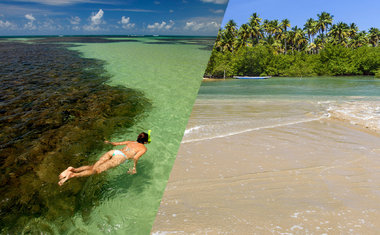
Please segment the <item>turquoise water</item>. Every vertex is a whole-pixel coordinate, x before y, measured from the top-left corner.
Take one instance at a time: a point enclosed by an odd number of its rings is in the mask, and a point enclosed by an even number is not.
[[[376,132],[380,132],[380,80],[372,77],[316,77],[314,78],[273,78],[262,80],[226,80],[203,82],[200,88],[196,103],[184,137],[183,142],[190,142],[216,138],[221,138],[264,128],[269,128],[311,121],[332,119],[363,127]]]
[[[276,97],[281,96],[294,97],[309,96],[307,97],[316,96],[320,97],[325,96],[364,96],[371,97],[380,96],[380,79],[376,79],[372,77],[316,77],[312,78],[273,78],[262,80],[226,80],[222,82],[207,82],[203,83],[199,91],[200,97],[206,97],[227,96],[229,97],[236,96],[240,97],[245,96],[272,96]]]
[[[86,233],[97,234],[101,233],[124,234],[148,234],[151,228],[185,128],[194,101],[210,54],[210,50],[204,50],[205,46],[212,44],[212,39],[202,43],[187,43],[186,38],[179,41],[161,41],[157,38],[133,38],[138,41],[127,42],[80,44],[72,50],[79,50],[85,58],[94,58],[106,61],[106,70],[113,77],[109,83],[113,86],[120,85],[144,92],[145,97],[151,101],[152,107],[136,125],[124,132],[115,133],[111,141],[134,140],[141,131],[152,130],[152,143],[147,146],[148,151],[141,159],[137,168],[138,174],[131,176],[125,173],[130,165],[118,167],[106,173],[108,181],[107,190],[102,191],[102,200],[91,208],[90,212],[83,214],[83,212],[77,213],[71,220],[66,222],[68,234]]]

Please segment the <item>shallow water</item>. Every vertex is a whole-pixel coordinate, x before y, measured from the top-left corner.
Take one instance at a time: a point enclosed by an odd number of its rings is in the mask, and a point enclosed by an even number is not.
[[[380,227],[378,220],[380,213],[379,200],[380,170],[379,128],[380,80],[365,77],[341,78],[274,78],[262,81],[220,81],[203,83],[187,126],[186,131],[152,230],[153,234],[322,234],[376,234]]]
[[[103,83],[110,77],[104,74],[103,63],[98,60],[80,58],[77,52],[68,50],[67,46],[51,44],[31,44],[9,42],[0,44],[1,89],[0,102],[1,118],[0,126],[2,131],[0,135],[1,184],[0,223],[1,230],[17,233],[21,231],[28,232],[24,227],[33,218],[45,217],[49,222],[58,217],[72,216],[74,211],[88,209],[91,204],[96,203],[99,199],[96,188],[86,189],[84,180],[80,180],[64,188],[59,188],[57,184],[57,175],[69,164],[77,165],[84,164],[89,164],[89,158],[95,151],[104,150],[106,146],[102,142],[102,138],[109,138],[114,131],[122,127],[127,128],[133,125],[150,105],[149,101],[140,92],[122,87],[112,87]],[[85,189],[90,195],[85,203],[81,202],[81,196]],[[105,181],[103,177],[97,177],[95,182],[100,184]],[[141,95],[141,99],[134,98]]]
[[[89,142],[96,144],[86,150],[85,161],[78,160],[78,152],[66,154],[75,160],[73,162],[61,160],[59,167],[52,161],[41,165],[40,169],[53,171],[50,177],[48,190],[37,192],[41,195],[58,195],[68,191],[70,200],[64,198],[57,202],[48,197],[45,203],[49,206],[59,204],[58,210],[48,217],[36,207],[32,208],[34,214],[24,216],[18,226],[12,228],[14,232],[22,233],[76,234],[80,233],[89,234],[111,233],[122,234],[145,234],[149,233],[179,145],[193,103],[210,53],[208,49],[215,39],[203,38],[187,40],[186,38],[141,38],[116,38],[117,42],[105,43],[103,39],[99,41],[92,39],[90,43],[84,43],[87,39],[64,40],[59,42],[76,43],[69,48],[75,54],[79,51],[83,60],[98,61],[98,65],[84,67],[84,72],[104,65],[104,69],[96,70],[92,76],[107,76],[98,83],[89,83],[92,90],[100,90],[99,99],[114,95],[123,101],[107,98],[116,108],[111,110],[116,119],[110,121],[112,128],[103,125],[104,130],[100,131],[92,128],[87,137],[82,139],[76,150],[80,149]],[[148,153],[139,161],[138,174],[132,176],[125,174],[131,164],[126,164],[99,176],[95,176],[84,179],[73,179],[60,188],[56,184],[58,173],[71,164],[75,166],[92,163],[103,153],[111,148],[102,144],[104,137],[113,141],[126,140],[134,140],[139,132],[152,129],[152,143],[148,145]],[[93,98],[94,106],[87,100],[88,107],[80,107],[90,112],[83,114],[83,120],[93,115],[96,125],[103,108],[107,108]],[[77,138],[81,136],[74,127],[66,129],[67,134],[73,133]],[[51,43],[51,39],[31,40],[35,43]],[[85,89],[73,85],[72,89],[81,91],[85,94],[91,94]],[[34,183],[33,177],[26,177],[26,183]],[[8,231],[9,221],[4,223],[3,231]],[[128,87],[129,95],[118,94]],[[112,117],[107,113],[104,118],[107,123]],[[103,86],[109,87],[108,94],[103,91]],[[71,95],[67,95],[62,99],[72,99]],[[21,67],[20,76],[25,76]],[[63,70],[73,68],[62,66]],[[129,112],[135,116],[126,117]],[[71,146],[72,141],[68,141],[66,145]],[[76,190],[74,194],[69,191],[74,188]],[[56,80],[62,75],[58,73]],[[97,113],[95,106],[100,108]],[[51,62],[56,62],[52,57]],[[38,137],[35,142],[39,142]]]
[[[208,39],[201,43],[186,43],[187,39],[173,40],[165,44],[155,44],[158,38],[138,38],[139,42],[103,44],[88,44],[75,49],[79,49],[85,57],[104,60],[107,64],[105,68],[113,76],[108,84],[127,86],[133,89],[143,92],[145,97],[151,101],[152,107],[143,120],[135,125],[127,132],[114,134],[114,140],[135,139],[136,134],[144,130],[152,129],[152,143],[147,146],[149,152],[140,160],[137,175],[129,176],[125,175],[126,168],[121,167],[116,169],[108,174],[109,180],[107,191],[103,191],[104,199],[92,211],[84,223],[81,217],[73,218],[74,228],[92,232],[97,231],[125,234],[148,234],[151,228],[173,163],[194,101],[211,51],[203,49],[213,43],[213,39]]]
[[[376,132],[380,131],[380,80],[369,77],[333,77],[331,78],[276,78],[265,80],[233,80],[221,82],[206,82],[202,84],[197,100],[197,105],[200,109],[194,109],[194,116],[189,123],[183,141],[190,142],[199,139],[221,137],[260,129],[324,119],[335,119],[361,126]]]

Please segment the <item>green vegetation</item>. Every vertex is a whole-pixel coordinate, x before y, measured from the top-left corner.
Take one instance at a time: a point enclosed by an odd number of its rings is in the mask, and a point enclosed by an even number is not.
[[[287,18],[280,22],[276,20],[263,20],[255,13],[251,16],[248,23],[241,25],[239,29],[232,19],[219,32],[204,77],[231,77],[236,75],[241,76],[315,76],[328,75],[332,76],[343,75],[374,75],[380,78],[380,50],[379,46],[380,30],[376,28],[372,28],[367,32],[359,30],[355,23],[348,24],[341,22],[333,25],[333,16],[326,12],[317,15],[317,21],[311,18],[306,21],[303,29],[296,26],[290,29],[290,22]]]

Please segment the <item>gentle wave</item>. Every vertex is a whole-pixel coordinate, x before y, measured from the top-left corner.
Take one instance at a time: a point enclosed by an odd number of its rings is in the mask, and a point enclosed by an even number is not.
[[[195,131],[200,129],[206,125],[199,125],[201,126],[197,126],[187,129],[186,129],[184,134],[185,136]]]
[[[217,135],[203,138],[192,139],[186,140],[184,140],[180,143],[185,143],[196,142],[200,141],[226,137],[244,133],[248,132],[255,131],[263,129],[269,129],[278,127],[287,126],[308,122],[321,120],[321,119],[329,117],[328,115],[324,115],[322,116],[317,118],[313,118],[302,120],[292,122],[284,123],[277,124],[259,127],[245,129],[243,130],[232,132],[224,134]],[[201,127],[203,126],[197,126],[198,127],[197,129],[203,128]]]
[[[333,119],[344,121],[354,125],[358,125],[373,131],[378,132],[380,131],[380,106],[379,101],[347,101],[345,102],[328,102],[321,104],[327,111],[331,116],[332,120]]]

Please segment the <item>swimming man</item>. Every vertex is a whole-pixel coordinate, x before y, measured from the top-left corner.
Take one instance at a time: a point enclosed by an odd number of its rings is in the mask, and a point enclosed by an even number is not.
[[[112,142],[106,141],[104,142],[115,146],[122,145],[127,145],[120,150],[113,150],[109,151],[102,156],[96,163],[92,165],[79,167],[80,168],[69,167],[59,175],[60,181],[57,183],[61,186],[68,180],[75,177],[82,177],[89,176],[95,174],[99,174],[107,170],[115,167],[130,159],[134,160],[134,167],[127,172],[129,174],[137,174],[136,167],[139,158],[148,150],[144,145],[148,143],[149,137],[147,133],[143,132],[138,135],[137,141]]]

